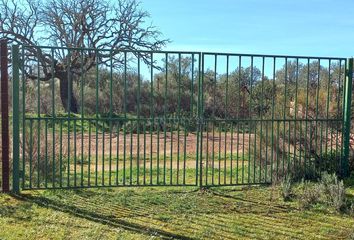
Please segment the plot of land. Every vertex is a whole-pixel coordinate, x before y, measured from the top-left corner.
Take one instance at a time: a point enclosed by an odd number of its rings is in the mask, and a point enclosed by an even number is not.
[[[164,135],[165,132],[149,134],[148,132],[145,134],[133,134],[120,132],[119,134],[115,133],[95,134],[94,132],[90,135],[86,133],[82,135],[78,133],[74,136],[72,132],[69,139],[68,134],[63,134],[61,142],[64,151],[68,151],[68,145],[70,148],[70,152],[74,151],[74,147],[76,144],[77,153],[80,154],[82,146],[84,154],[89,155],[87,154],[96,155],[96,147],[99,154],[109,155],[111,153],[112,155],[121,154],[125,151],[128,153],[132,152],[134,154],[140,153],[141,154],[159,153],[174,154],[181,153],[196,154],[197,136],[195,133],[185,133],[181,130],[179,136],[177,132],[169,132]],[[240,134],[234,133],[231,137],[231,133],[223,133],[215,132],[214,135],[211,131],[203,134],[204,151],[209,150],[209,152],[216,151],[224,151],[225,148],[230,153],[232,145],[233,153],[245,151],[248,151],[250,139],[253,140],[255,134]],[[60,144],[60,139],[57,133],[56,136],[56,145]],[[49,132],[47,141],[51,142],[53,137]]]

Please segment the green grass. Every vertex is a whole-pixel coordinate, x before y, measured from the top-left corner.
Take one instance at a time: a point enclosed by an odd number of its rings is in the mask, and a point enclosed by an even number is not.
[[[196,185],[196,176],[200,171],[200,164],[197,165],[196,156],[193,154],[181,155],[178,160],[177,154],[174,154],[172,159],[170,156],[159,155],[159,161],[155,155],[150,162],[150,156],[146,156],[145,163],[142,155],[139,160],[134,156],[126,156],[125,161],[123,155],[119,155],[118,161],[115,157],[96,158],[92,157],[89,161],[87,156],[71,157],[69,163],[67,159],[62,159],[62,167],[61,172],[59,166],[59,159],[56,159],[55,172],[55,176],[53,180],[53,163],[51,157],[46,160],[41,158],[40,173],[36,167],[30,175],[30,166],[28,162],[25,166],[25,188],[31,188],[30,183],[33,187],[42,188],[47,184],[50,188],[54,183],[57,188],[60,183],[64,186],[68,185],[72,186],[81,184],[85,186],[89,185],[141,185],[145,184],[156,185],[161,185],[165,184],[170,185]],[[248,166],[248,159],[246,153],[244,161],[240,158],[233,157],[233,168],[230,167],[231,155],[226,153],[225,158],[214,158],[214,168],[212,168],[212,160],[209,158],[209,165],[204,158],[203,163],[203,176],[204,182],[207,178],[208,183],[220,184],[243,183],[266,182],[264,172],[260,179],[258,167]],[[37,159],[33,159],[32,164],[37,163]],[[271,176],[267,176],[268,183]],[[269,168],[267,174],[269,175],[270,171]],[[220,162],[220,170],[218,167]],[[73,164],[76,160],[76,165]],[[140,167],[138,168],[138,161]]]
[[[74,190],[23,191],[21,196],[0,195],[0,239],[164,239],[168,238],[187,239],[343,239],[349,239],[354,236],[354,217],[347,214],[340,214],[330,209],[317,207],[310,210],[300,210],[297,201],[283,202],[278,187],[235,187],[213,188],[206,190],[201,190],[191,187],[146,187],[142,188],[110,188]],[[353,199],[354,193],[354,185],[350,186],[347,191],[348,197]],[[353,184],[353,178],[346,181],[347,184]]]

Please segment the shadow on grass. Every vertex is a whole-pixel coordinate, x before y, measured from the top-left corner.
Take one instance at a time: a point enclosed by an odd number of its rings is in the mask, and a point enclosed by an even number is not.
[[[20,200],[34,203],[42,207],[50,208],[54,210],[63,212],[92,221],[108,225],[114,227],[122,228],[123,229],[134,232],[151,236],[152,235],[161,237],[163,239],[194,239],[189,237],[161,230],[161,229],[152,228],[145,225],[142,225],[129,222],[122,219],[117,219],[115,216],[104,214],[99,213],[85,209],[85,206],[75,206],[75,205],[57,201],[41,196],[35,196],[28,194],[23,194],[19,195],[11,195]]]
[[[245,197],[241,197],[233,195],[227,194],[227,191],[219,191],[212,188],[208,188],[207,191],[208,191],[215,196],[236,200],[239,202],[243,202],[253,206],[256,207],[254,210],[267,208],[272,211],[270,212],[272,213],[289,212],[299,210],[296,208],[292,207],[288,205],[281,204],[277,204],[274,202],[272,202],[272,199],[267,199],[270,201],[265,201],[265,199],[253,198],[249,196]],[[254,211],[251,213],[259,213],[261,212]],[[244,191],[246,190],[242,190],[240,191]],[[235,190],[230,190],[233,191]]]
[[[307,220],[296,217],[298,213],[294,207],[269,199],[269,190],[261,188],[251,191],[236,189],[231,190],[210,188],[201,190],[197,189],[170,189],[166,190],[150,189],[139,191],[132,189],[113,190],[109,189],[103,190],[71,190],[25,193],[14,196],[18,199],[44,207],[63,212],[92,221],[123,229],[148,236],[157,236],[163,239],[213,239],[217,238],[228,239],[238,239],[243,237],[257,239],[270,238],[301,238],[305,230],[310,236],[315,237],[313,232],[306,230],[309,219],[317,224],[332,226],[332,223],[320,223],[315,216],[308,216]],[[294,216],[297,223],[291,223]]]

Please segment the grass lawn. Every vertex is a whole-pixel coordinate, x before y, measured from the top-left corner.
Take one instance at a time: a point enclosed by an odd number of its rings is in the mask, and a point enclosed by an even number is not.
[[[0,239],[161,239],[171,238],[182,239],[339,239],[354,239],[354,217],[344,214],[340,214],[321,206],[317,206],[310,210],[300,210],[297,201],[284,202],[277,187],[236,187],[212,188],[208,190],[201,190],[191,187],[154,187],[69,190],[23,191],[21,196],[0,195]],[[350,198],[354,199],[354,189],[353,185],[346,191]]]

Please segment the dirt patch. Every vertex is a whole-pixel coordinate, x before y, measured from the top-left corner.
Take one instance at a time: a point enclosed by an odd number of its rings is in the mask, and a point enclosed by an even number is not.
[[[76,155],[88,155],[89,153],[93,156],[101,156],[105,155],[120,156],[125,152],[128,157],[131,153],[133,156],[140,155],[145,155],[149,157],[152,154],[156,156],[159,152],[159,155],[174,155],[178,153],[187,155],[191,154],[192,155],[196,154],[197,148],[197,135],[193,133],[184,134],[181,130],[179,136],[177,132],[170,133],[150,134],[125,134],[122,132],[118,134],[100,133],[96,136],[95,134],[87,135],[89,134],[76,134],[75,139],[73,134],[70,135],[70,139],[67,134],[62,136],[62,148],[67,151],[74,153],[76,147]],[[209,151],[210,152],[237,152],[248,151],[249,143],[249,139],[253,139],[254,135],[252,134],[234,134],[226,133],[216,134],[208,133],[203,133],[203,152]],[[56,141],[60,141],[59,137],[56,135]],[[49,138],[48,141],[52,141],[52,137]]]

